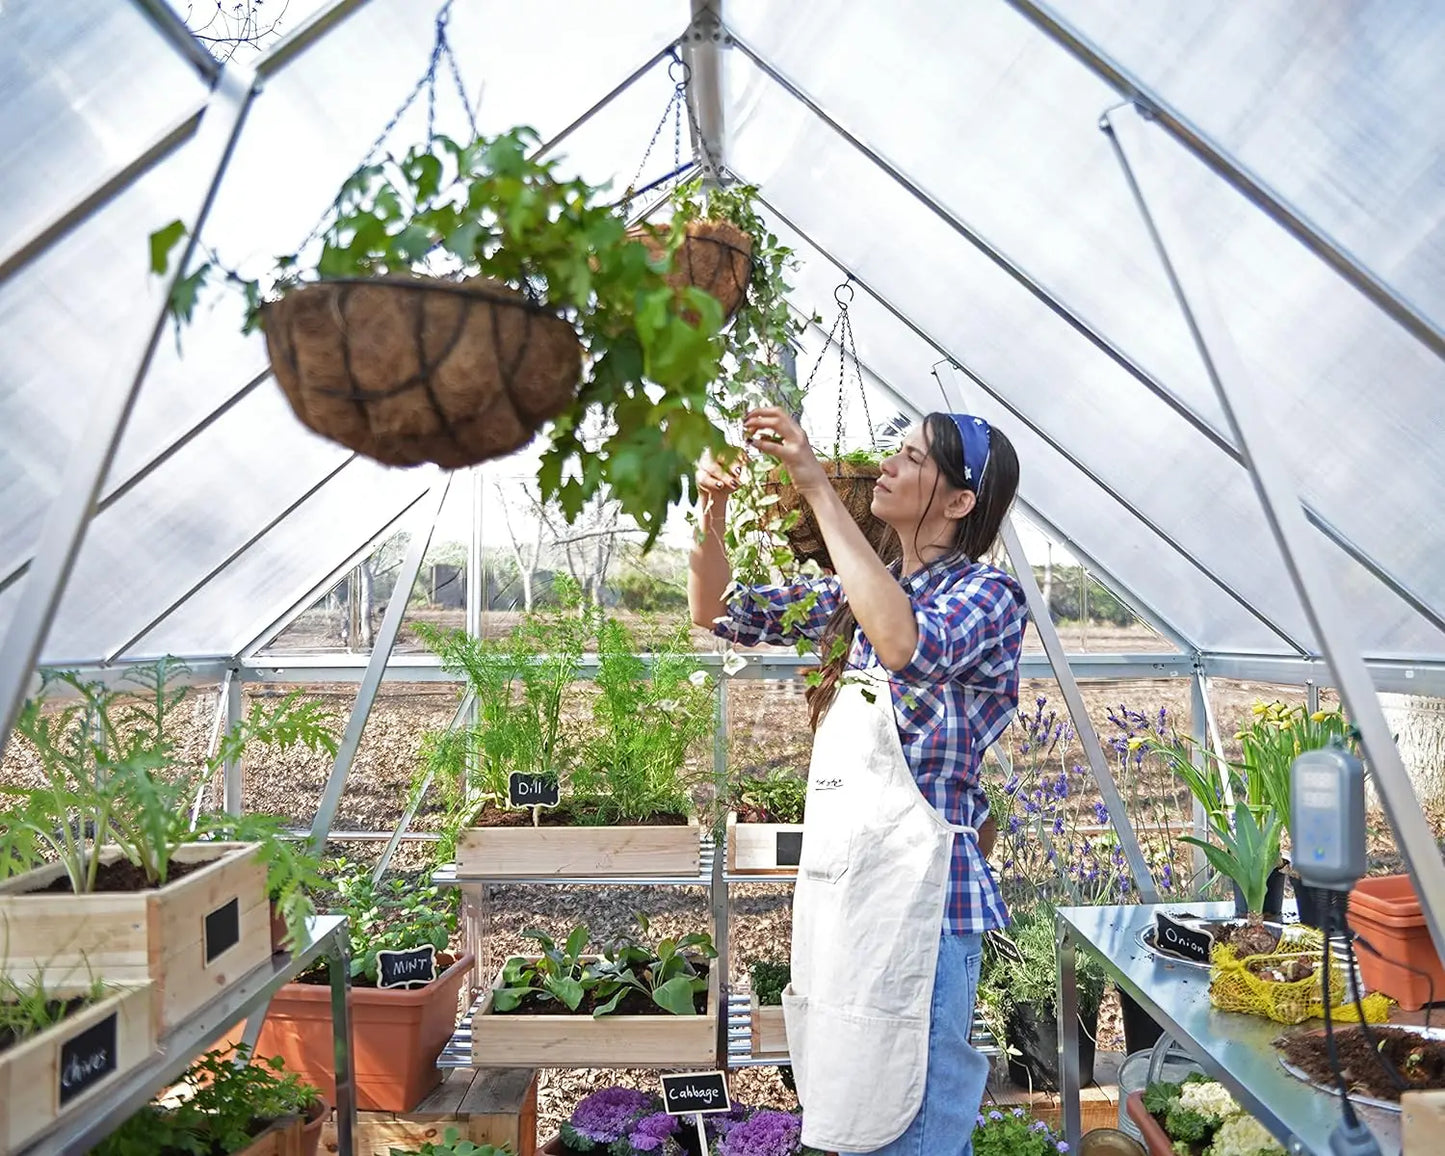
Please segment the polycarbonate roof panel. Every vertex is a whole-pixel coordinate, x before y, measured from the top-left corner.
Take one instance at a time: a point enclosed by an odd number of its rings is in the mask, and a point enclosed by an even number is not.
[[[1445,59],[1445,7],[1432,0],[1359,0],[1338,4],[1301,4],[1286,0],[1257,0],[1248,4],[1203,5],[1181,0],[1052,0],[1049,6],[1276,191],[1424,311],[1438,327],[1445,327],[1445,98],[1441,61]]]
[[[6,256],[130,164],[205,103],[208,88],[195,70],[176,53],[132,3],[96,3],[92,0],[8,0],[0,9],[0,109],[4,110],[5,165],[0,170],[0,257]]]
[[[131,653],[139,658],[168,654],[236,653],[288,608],[293,606],[345,558],[396,519],[424,493],[435,475],[428,470],[394,470],[358,457],[349,464],[264,538],[221,572],[190,600],[136,643]]]

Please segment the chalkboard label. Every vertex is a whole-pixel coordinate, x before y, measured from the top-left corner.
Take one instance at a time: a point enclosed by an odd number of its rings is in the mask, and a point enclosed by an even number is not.
[[[1208,930],[1188,926],[1177,922],[1161,912],[1155,915],[1155,947],[1159,950],[1190,961],[1208,964],[1211,959],[1213,936]]]
[[[436,979],[436,948],[429,944],[420,948],[403,951],[379,950],[377,956],[379,977],[377,987],[382,988],[408,988],[425,986]]]
[[[800,864],[802,841],[802,831],[778,831],[776,835],[776,865],[781,866],[791,866],[795,867]]]
[[[509,804],[514,807],[539,806],[558,806],[560,798],[560,787],[556,778],[543,775],[514,773],[509,774],[508,785]]]
[[[239,897],[235,897],[206,915],[204,922],[204,957],[206,966],[210,964],[223,953],[238,943],[240,938]]]
[[[60,1053],[58,1099],[62,1107],[117,1070],[117,1035],[118,1012],[113,1012],[102,1020],[62,1043]]]
[[[992,949],[1002,958],[1013,963],[1024,963],[1024,957],[1018,946],[1006,933],[999,929],[993,929],[986,934]]]
[[[731,1107],[726,1080],[726,1073],[722,1071],[702,1072],[664,1075],[660,1076],[665,1112],[671,1115],[705,1114],[727,1112]]]

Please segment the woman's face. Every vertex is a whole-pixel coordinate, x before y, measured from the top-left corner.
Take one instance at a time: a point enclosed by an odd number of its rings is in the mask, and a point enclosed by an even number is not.
[[[871,504],[871,513],[894,528],[905,543],[912,541],[916,531],[919,542],[946,546],[952,539],[952,523],[968,513],[974,502],[974,492],[954,488],[941,474],[929,451],[929,437],[926,429],[920,422],[910,430],[898,452],[884,459]]]

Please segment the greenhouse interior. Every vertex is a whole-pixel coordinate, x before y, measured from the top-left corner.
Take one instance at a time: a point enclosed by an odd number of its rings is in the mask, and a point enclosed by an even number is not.
[[[1445,466],[1445,8],[1431,0],[820,0],[3,0],[0,33],[6,172],[0,179],[0,931],[0,1154],[339,1156],[926,1156],[1440,1154],[1445,1113],[1445,857],[1445,568]]]

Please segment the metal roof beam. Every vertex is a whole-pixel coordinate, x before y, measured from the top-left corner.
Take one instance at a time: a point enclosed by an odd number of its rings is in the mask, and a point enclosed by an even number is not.
[[[224,66],[212,56],[166,0],[132,0],[133,5],[198,73],[209,85],[214,86]]]
[[[721,48],[732,41],[723,24],[723,0],[691,0],[692,19],[683,37],[684,57],[690,73],[687,89],[694,152],[708,182],[718,183],[726,169],[726,129]]]

